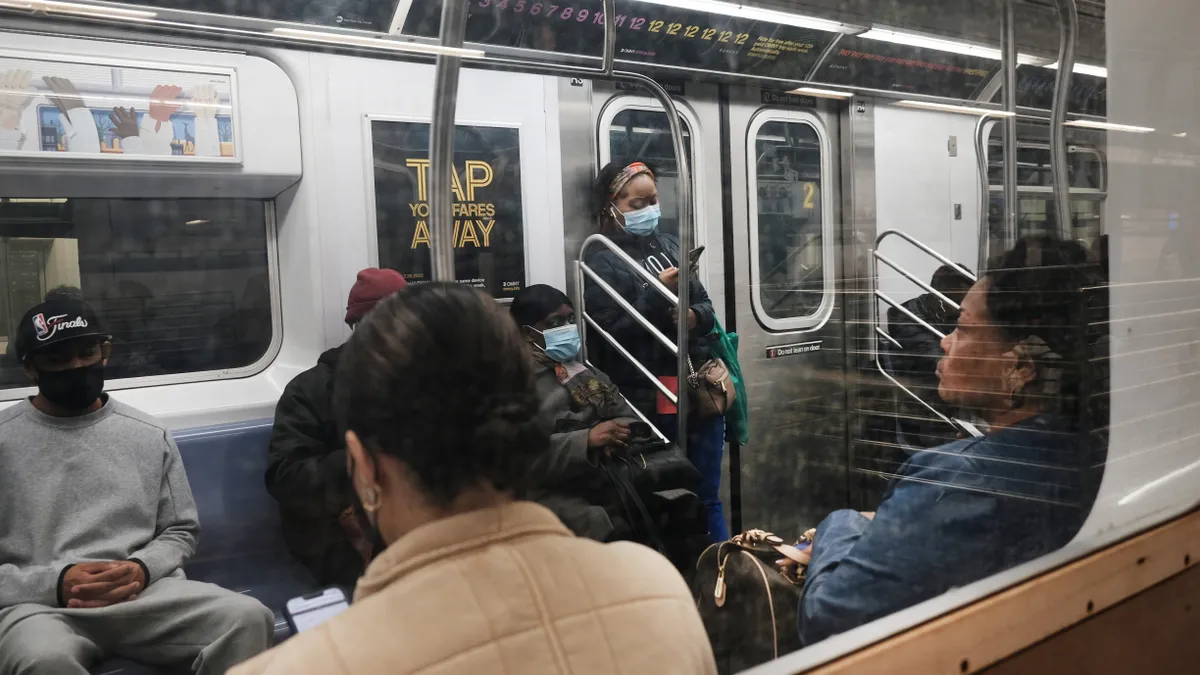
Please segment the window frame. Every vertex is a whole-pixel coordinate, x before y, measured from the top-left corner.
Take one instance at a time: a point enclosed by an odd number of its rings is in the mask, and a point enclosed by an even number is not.
[[[265,371],[273,362],[281,350],[283,339],[283,324],[277,234],[277,219],[275,199],[232,198],[196,199],[196,201],[212,201],[246,199],[250,201],[260,201],[264,207],[264,223],[267,254],[267,273],[269,282],[271,315],[271,340],[264,354],[253,363],[240,368],[199,371],[106,380],[104,389],[107,393],[122,390],[247,378]],[[38,391],[36,386],[0,389],[0,403],[16,401],[35,395]],[[185,198],[159,197],[138,197],[139,200],[178,201]]]
[[[705,222],[704,200],[699,198],[699,177],[704,175],[705,164],[700,145],[695,141],[701,129],[699,119],[685,102],[671,97],[687,132],[686,140],[690,156],[692,224],[693,247],[708,246],[707,228],[701,227],[700,223]],[[657,99],[627,94],[619,94],[610,98],[601,109],[597,125],[597,153],[599,161],[596,171],[612,161],[611,133],[616,116],[625,111],[656,112],[667,116],[664,107]],[[709,265],[709,256],[702,256],[699,267],[699,279],[707,284]]]
[[[819,329],[831,318],[834,304],[834,277],[836,236],[833,213],[832,152],[829,133],[819,116],[809,111],[767,107],[758,111],[750,120],[746,136],[747,222],[749,242],[749,291],[753,313],[757,322],[766,330],[773,333],[807,332]],[[756,144],[758,136],[764,126],[772,122],[777,122],[808,125],[816,133],[820,150],[821,202],[821,250],[823,291],[821,301],[814,312],[805,316],[778,318],[770,316],[763,305],[760,290],[759,233],[757,151]]]

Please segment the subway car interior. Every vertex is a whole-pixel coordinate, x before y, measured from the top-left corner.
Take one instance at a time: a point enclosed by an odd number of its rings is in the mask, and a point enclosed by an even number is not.
[[[251,595],[277,612],[276,642],[289,639],[283,604],[319,587],[282,541],[278,508],[262,481],[276,404],[286,383],[348,337],[346,298],[360,268],[394,268],[410,283],[449,279],[477,287],[504,304],[531,284],[548,284],[575,298],[588,351],[602,339],[583,299],[593,273],[581,252],[606,246],[588,199],[598,170],[611,162],[652,164],[663,209],[659,230],[679,237],[681,251],[705,248],[692,273],[704,284],[723,329],[736,334],[749,416],[749,442],[726,445],[720,485],[730,532],[759,528],[793,541],[839,508],[873,513],[913,454],[987,434],[987,423],[941,404],[937,385],[903,358],[909,334],[943,346],[964,302],[938,281],[970,287],[1021,241],[1039,237],[1076,243],[1091,272],[1071,332],[1083,346],[1066,371],[1090,374],[1078,393],[1084,451],[1069,461],[1077,489],[1053,497],[1079,512],[1079,523],[1055,546],[1012,559],[911,607],[876,618],[788,655],[779,649],[753,672],[909,672],[982,672],[1190,567],[1182,558],[1121,586],[1119,569],[1102,580],[1069,570],[1179,521],[1198,504],[1200,235],[1189,220],[1200,213],[1195,27],[1200,8],[1187,0],[567,0],[380,0],[280,3],[228,0],[0,0],[0,403],[1,409],[37,393],[11,350],[22,315],[55,287],[77,287],[114,335],[105,386],[112,396],[165,422],[179,447],[204,530],[186,575]],[[921,630],[1056,575],[1062,584],[1114,584],[1123,590],[1061,616],[1027,605],[955,642]],[[1038,478],[991,495],[1001,503],[1047,500]],[[96,674],[157,672],[119,659],[96,664]],[[141,138],[113,109],[141,105]],[[96,124],[73,125],[69,112],[81,108]]]

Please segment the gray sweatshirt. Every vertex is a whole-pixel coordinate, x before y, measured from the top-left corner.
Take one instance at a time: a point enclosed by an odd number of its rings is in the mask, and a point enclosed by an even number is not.
[[[0,412],[0,608],[26,603],[56,606],[60,574],[65,566],[78,562],[138,559],[148,568],[150,584],[166,576],[183,577],[182,565],[194,552],[199,532],[197,512],[177,446],[163,425],[151,417],[110,398],[100,410],[78,417],[62,418],[45,415],[26,399]]]

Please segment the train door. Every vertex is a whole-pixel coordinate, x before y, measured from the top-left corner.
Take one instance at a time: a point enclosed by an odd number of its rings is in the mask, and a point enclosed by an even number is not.
[[[693,177],[693,242],[696,247],[705,246],[700,265],[700,274],[719,317],[723,320],[725,307],[723,273],[725,263],[722,242],[719,119],[716,86],[688,83],[676,85],[676,91],[685,96],[676,99]],[[596,83],[593,99],[599,166],[615,161],[645,160],[656,164],[662,214],[660,228],[667,232],[678,234],[678,168],[665,114],[660,103],[639,90],[627,91],[619,89],[608,83]]]
[[[838,119],[835,105],[797,97],[781,97],[754,89],[733,89],[730,98],[731,183],[736,324],[740,339],[740,359],[749,391],[751,442],[740,452],[740,487],[743,522],[746,526],[768,528],[785,535],[814,525],[831,510],[848,506],[848,463],[846,429],[845,327],[840,284],[840,205],[837,152]]]

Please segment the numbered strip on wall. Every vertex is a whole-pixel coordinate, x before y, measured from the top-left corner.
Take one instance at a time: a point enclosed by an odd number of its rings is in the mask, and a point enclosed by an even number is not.
[[[169,69],[123,62],[52,57],[27,58],[0,51],[0,155],[39,158],[61,157],[182,162],[240,163],[235,103],[237,78],[230,69],[194,70]]]

